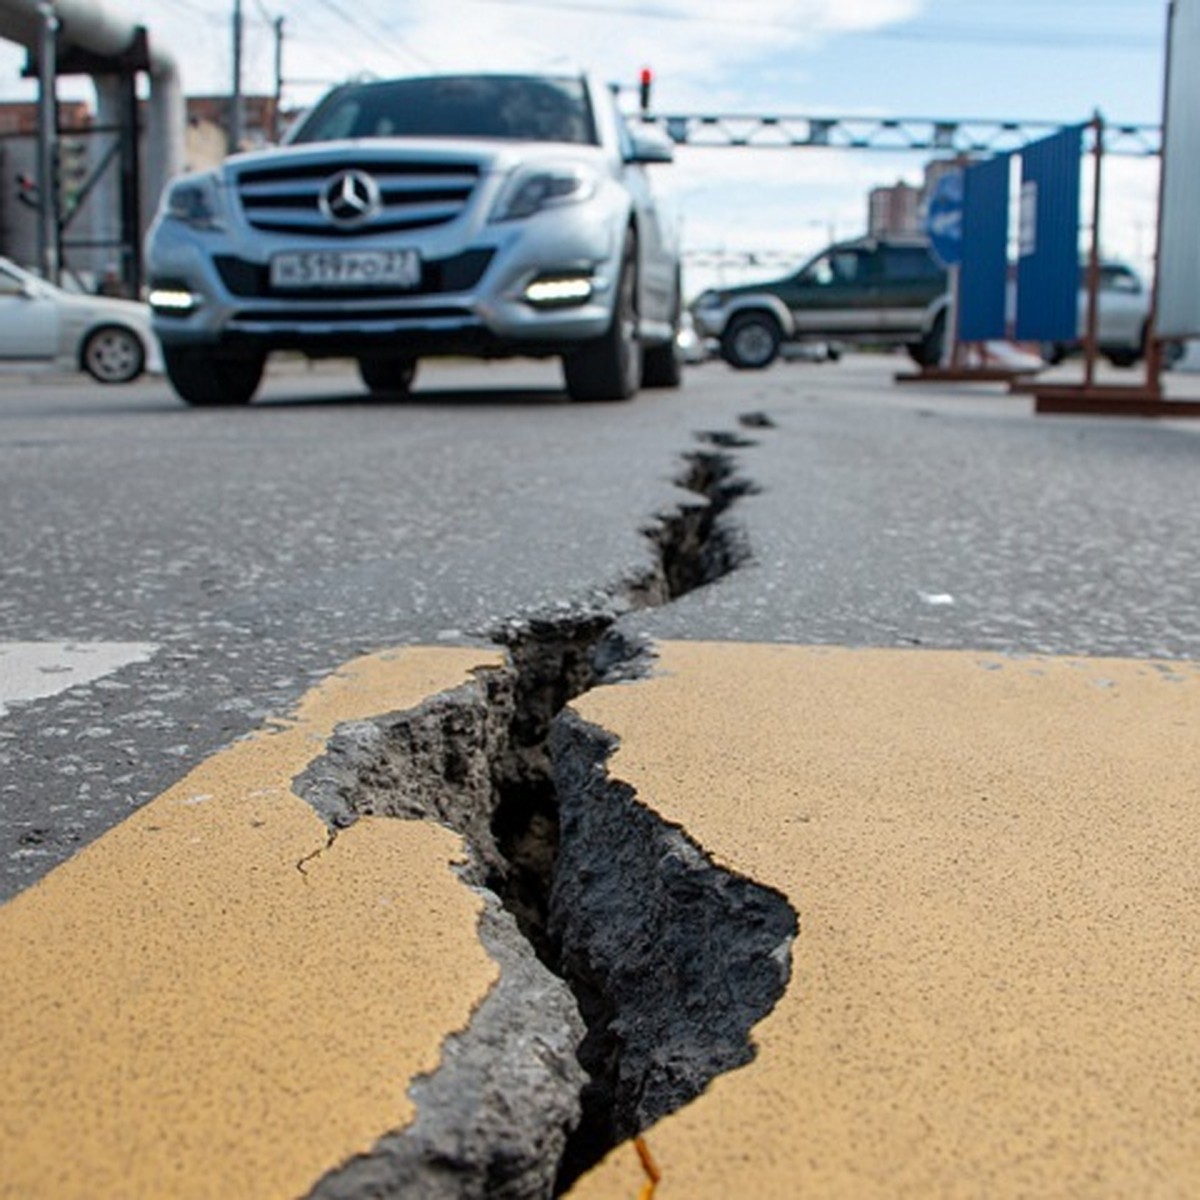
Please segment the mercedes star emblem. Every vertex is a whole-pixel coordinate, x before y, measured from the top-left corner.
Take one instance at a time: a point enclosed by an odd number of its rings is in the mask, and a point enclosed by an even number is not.
[[[319,199],[320,211],[335,225],[349,227],[361,224],[369,220],[379,212],[381,205],[380,191],[377,182],[362,170],[343,170],[327,180],[322,188]]]

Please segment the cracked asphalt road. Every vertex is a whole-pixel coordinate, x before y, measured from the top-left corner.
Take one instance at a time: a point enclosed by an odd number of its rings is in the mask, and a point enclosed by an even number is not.
[[[653,636],[878,646],[917,645],[1060,653],[1200,658],[1200,514],[1191,502],[1200,447],[1195,424],[1031,417],[1029,401],[989,388],[893,386],[894,358],[855,356],[834,365],[793,364],[741,375],[716,362],[692,369],[681,392],[648,392],[627,406],[565,404],[556,366],[431,366],[412,404],[371,404],[343,364],[280,369],[255,408],[227,413],[183,410],[160,379],[113,391],[74,381],[0,378],[0,642],[136,643],[155,647],[149,660],[51,697],[12,706],[0,721],[0,896],[12,895],[174,781],[193,763],[291,705],[313,681],[358,653],[406,643],[470,643],[514,613],[593,607],[651,560],[644,528],[680,501],[680,461],[710,433],[745,435],[736,467],[759,488],[737,504],[754,561],[716,585],[627,623]],[[738,417],[761,411],[774,428],[744,428]]]
[[[161,831],[156,813],[166,802],[187,848],[194,813],[203,825],[213,793],[190,794],[222,757],[290,743],[270,730],[314,684],[357,654],[423,644],[485,657],[491,629],[524,613],[562,619],[616,605],[653,567],[652,525],[697,499],[677,483],[696,450],[721,446],[751,489],[738,497],[731,521],[750,556],[736,571],[663,607],[626,611],[616,626],[630,644],[649,636],[663,646],[709,642],[698,671],[676,671],[675,730],[692,703],[722,738],[721,678],[761,691],[768,713],[740,706],[742,751],[794,702],[772,696],[748,643],[793,643],[819,656],[840,647],[906,649],[905,669],[922,676],[920,648],[1014,655],[1030,678],[1051,674],[1038,656],[1120,656],[1134,662],[1104,668],[1089,703],[1172,671],[1160,660],[1200,659],[1198,516],[1187,502],[1200,446],[1193,424],[1032,418],[1028,402],[993,389],[892,387],[895,360],[864,356],[821,367],[800,364],[746,377],[713,363],[691,373],[686,388],[621,406],[566,405],[553,370],[535,367],[435,367],[411,404],[370,404],[338,366],[279,371],[259,407],[236,413],[182,411],[156,381],[116,394],[54,381],[0,385],[0,484],[10,518],[0,533],[0,810],[3,816],[1,897],[14,895],[116,824],[119,835],[10,907],[14,930],[43,901],[85,882],[122,838]],[[704,792],[685,740],[638,762],[667,807]],[[706,1106],[695,1103],[651,1140],[658,1156],[670,1150],[672,1187],[699,1196],[684,1174],[698,1162],[673,1130],[704,1129]],[[870,719],[853,704],[860,676],[832,672],[831,729]],[[647,1168],[625,1154],[582,1183],[583,1194],[617,1194],[628,1175]],[[238,773],[222,802],[239,830],[265,794]],[[792,894],[794,853],[749,871]],[[802,940],[801,967],[834,981],[819,940]],[[627,724],[619,705],[607,722],[632,741],[659,718]],[[700,844],[719,857],[726,834],[719,817]],[[456,936],[478,958],[469,913],[460,912]],[[220,854],[235,876],[244,864],[234,837]],[[290,908],[251,906],[269,930]],[[1039,734],[1049,728],[1032,702],[1024,717]],[[361,1130],[395,1129],[396,1114],[381,1124],[369,1114]],[[295,852],[277,861],[294,888]],[[85,899],[75,933],[98,916]],[[1065,742],[1050,729],[1045,754],[1056,755]],[[41,960],[35,925],[24,948]],[[1133,727],[1119,718],[1106,746]],[[172,936],[160,969],[172,978]],[[765,785],[760,820],[774,820]],[[891,721],[898,691],[884,687]],[[933,708],[953,702],[934,686]],[[1167,726],[1185,718],[1168,705]],[[917,708],[915,728],[933,730]]]

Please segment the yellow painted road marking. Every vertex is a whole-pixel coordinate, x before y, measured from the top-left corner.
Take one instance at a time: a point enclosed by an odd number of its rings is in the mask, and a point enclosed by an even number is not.
[[[622,740],[608,768],[668,821],[679,824],[719,862],[786,895],[801,917],[789,988],[777,1008],[755,1030],[756,1060],[714,1081],[703,1096],[648,1131],[645,1140],[661,1173],[655,1200],[973,1196],[1184,1196],[1200,1194],[1200,675],[1197,665],[1119,661],[1015,660],[980,654],[670,643],[661,647],[660,672],[651,681],[594,690],[573,706]],[[571,1200],[634,1199],[646,1181],[633,1147],[625,1144],[574,1187]]]
[[[1200,674],[1195,666],[1110,661],[1012,660],[975,654],[666,644],[657,678],[591,693],[575,707],[623,739],[609,769],[727,866],[785,893],[801,915],[791,987],[756,1031],[756,1062],[715,1081],[704,1096],[579,1181],[573,1196],[704,1200],[707,1196],[1186,1195],[1200,1190],[1197,854]],[[416,822],[362,821],[325,850],[325,826],[288,789],[340,721],[411,707],[499,659],[473,651],[409,650],[355,663],[314,693],[289,723],[229,748],[0,912],[0,1194],[15,1197],[297,1196],[325,1171],[412,1119],[408,1081],[436,1065],[445,1036],[464,1026],[497,974],[475,936],[479,903],[449,870],[464,850],[446,830]]]
[[[471,668],[500,664],[491,652],[410,649],[356,661],[308,696],[292,721],[234,744],[0,911],[0,1195],[23,1199],[295,1197],[322,1174],[413,1118],[408,1082],[437,1065],[444,1038],[464,1027],[498,974],[477,940],[479,900],[452,872],[465,853],[458,837],[429,823],[365,820],[341,834],[327,851],[323,822],[290,791],[290,781],[320,754],[336,722],[409,708],[465,681]]]

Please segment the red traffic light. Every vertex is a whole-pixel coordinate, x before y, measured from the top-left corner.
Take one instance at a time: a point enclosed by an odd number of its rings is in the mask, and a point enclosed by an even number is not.
[[[40,190],[35,179],[29,174],[23,172],[16,174],[15,181],[17,188],[17,201],[29,207],[36,208],[40,207]]]
[[[651,88],[653,80],[651,68],[645,67],[640,71],[639,84],[640,106],[643,112],[649,111],[650,106]]]

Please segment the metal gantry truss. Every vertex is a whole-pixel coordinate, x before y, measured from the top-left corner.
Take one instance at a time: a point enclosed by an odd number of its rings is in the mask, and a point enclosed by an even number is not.
[[[928,151],[956,155],[996,154],[1020,150],[1025,145],[1063,129],[1063,122],[972,119],[735,115],[669,115],[645,114],[641,119],[662,129],[676,144],[695,147],[816,148],[887,151]],[[1161,128],[1156,125],[1103,123],[1104,153],[1146,157],[1161,154]]]

